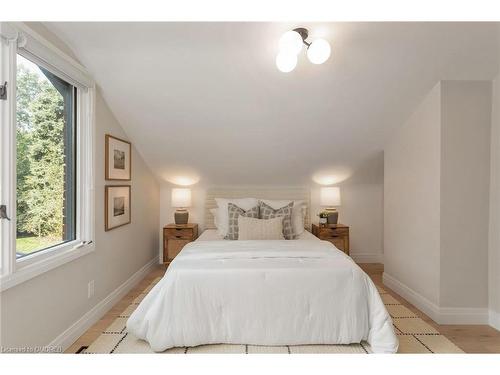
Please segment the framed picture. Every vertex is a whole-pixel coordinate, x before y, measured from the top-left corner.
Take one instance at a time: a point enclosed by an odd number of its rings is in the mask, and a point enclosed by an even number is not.
[[[131,143],[127,141],[117,138],[106,133],[105,138],[105,180],[116,180],[131,181]]]
[[[131,185],[105,185],[105,231],[107,231],[131,223]]]

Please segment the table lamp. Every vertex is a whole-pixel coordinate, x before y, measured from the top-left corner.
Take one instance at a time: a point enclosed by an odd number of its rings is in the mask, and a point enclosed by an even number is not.
[[[339,187],[322,187],[320,194],[320,205],[326,207],[325,211],[327,214],[327,224],[338,224],[338,212],[335,208],[341,205],[340,191]]]
[[[184,224],[188,224],[188,218],[189,214],[187,208],[191,206],[191,189],[187,188],[173,188],[172,190],[171,201],[172,207],[177,208],[174,215],[176,225]]]

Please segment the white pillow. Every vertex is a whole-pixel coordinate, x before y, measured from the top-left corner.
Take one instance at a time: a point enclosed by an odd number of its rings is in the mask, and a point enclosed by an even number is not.
[[[305,222],[307,211],[307,207],[304,202],[304,204],[298,209],[292,210],[292,227],[293,225],[294,234],[296,237],[301,235],[305,230]]]
[[[212,215],[214,219],[214,224],[217,229],[219,227],[218,220],[218,215],[216,207],[209,210],[209,211]]]
[[[232,203],[239,207],[245,211],[249,210],[258,205],[258,200],[255,198],[240,198],[242,199],[234,198],[215,198],[218,207],[217,210],[217,228],[218,234],[224,237],[228,234],[229,224],[228,203]]]
[[[292,210],[292,224],[294,236],[296,237],[302,234],[304,231],[306,211],[306,202],[303,200],[294,200],[294,204]],[[289,204],[292,200],[267,200],[261,199],[261,201],[268,205],[276,210]]]
[[[238,240],[283,240],[283,217],[278,217],[266,220],[264,219],[259,219],[248,217],[238,216]]]

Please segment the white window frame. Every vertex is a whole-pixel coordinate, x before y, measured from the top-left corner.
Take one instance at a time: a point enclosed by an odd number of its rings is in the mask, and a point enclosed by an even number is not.
[[[84,67],[35,32],[24,23],[0,23],[0,34],[2,38],[0,48],[0,81],[8,83],[8,100],[0,100],[0,179],[0,204],[6,204],[11,221],[0,220],[0,291],[5,290],[87,254],[95,250],[94,229],[94,173],[93,152],[95,132],[95,84]],[[78,88],[77,103],[77,116],[76,137],[77,141],[76,164],[76,239],[66,242],[16,260],[16,169],[15,160],[16,138],[16,62],[18,53],[52,72]]]

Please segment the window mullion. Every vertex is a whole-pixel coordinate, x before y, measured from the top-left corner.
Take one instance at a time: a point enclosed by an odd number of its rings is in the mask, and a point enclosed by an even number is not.
[[[77,185],[77,203],[76,207],[77,227],[77,237],[83,241],[93,241],[94,214],[93,183],[93,142],[94,132],[93,125],[94,121],[93,117],[94,109],[94,95],[93,88],[89,88],[84,91],[80,90],[77,99],[77,116],[79,125],[76,132],[79,146],[76,153],[77,165],[77,178],[80,182]]]

